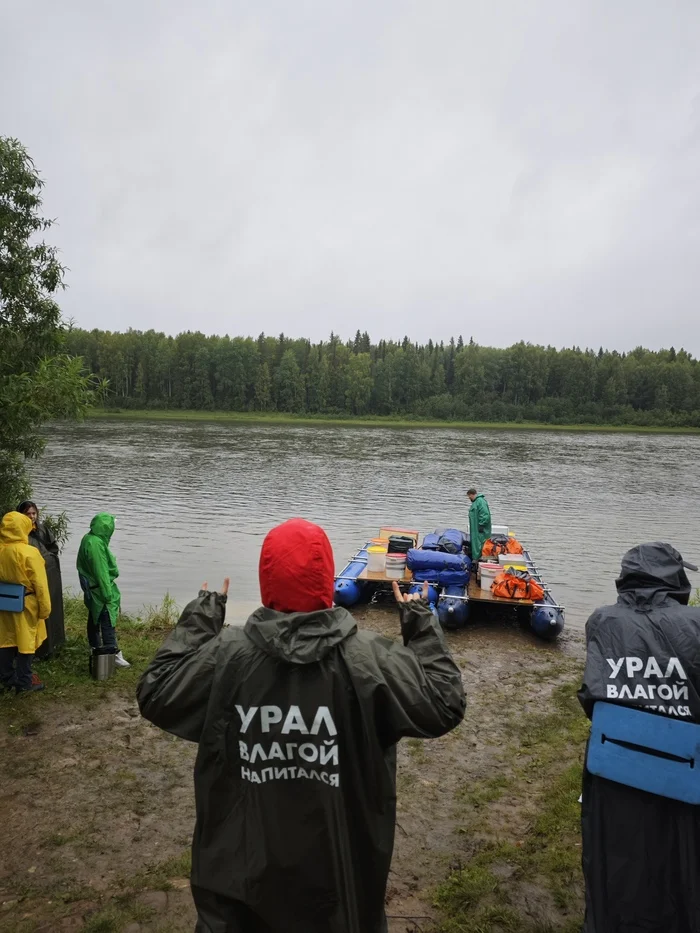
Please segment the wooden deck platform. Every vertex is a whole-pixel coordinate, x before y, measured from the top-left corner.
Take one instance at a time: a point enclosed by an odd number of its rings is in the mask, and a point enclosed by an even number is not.
[[[494,596],[490,589],[482,589],[477,582],[476,576],[472,574],[468,585],[467,594],[470,601],[492,604],[497,604],[505,606],[530,608],[534,607],[534,601],[527,599],[513,599]],[[395,581],[387,576],[385,570],[379,571],[370,571],[365,568],[358,576],[358,580],[390,585]],[[413,583],[413,575],[411,571],[406,569],[402,578],[396,581],[400,584],[405,585]]]

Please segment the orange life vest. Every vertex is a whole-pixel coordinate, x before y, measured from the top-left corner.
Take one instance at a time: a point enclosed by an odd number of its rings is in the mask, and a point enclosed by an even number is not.
[[[544,588],[528,574],[520,571],[511,570],[497,575],[491,587],[494,596],[501,598],[516,599],[528,599],[534,601],[542,600],[544,596]]]
[[[497,536],[487,539],[483,546],[482,556],[487,557],[495,557],[501,554],[523,554],[523,546],[513,537]]]

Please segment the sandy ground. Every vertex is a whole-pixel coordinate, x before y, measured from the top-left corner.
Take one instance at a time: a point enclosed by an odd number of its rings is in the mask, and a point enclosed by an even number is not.
[[[187,882],[187,853],[194,821],[192,774],[195,747],[164,734],[141,719],[134,699],[110,693],[74,706],[62,701],[42,706],[40,720],[12,722],[0,704],[0,813],[4,843],[0,852],[0,931],[7,933],[44,933],[82,929],[84,933],[193,931],[195,922]],[[509,763],[503,752],[513,734],[513,718],[544,709],[554,686],[572,677],[582,656],[582,640],[573,634],[550,646],[513,626],[491,620],[448,635],[450,646],[463,674],[469,709],[462,725],[447,737],[430,741],[406,740],[399,745],[398,824],[387,902],[391,933],[430,929],[437,916],[432,903],[434,887],[473,853],[481,838],[464,790],[503,774]],[[356,614],[360,625],[396,637],[399,617],[391,608],[367,608]],[[523,816],[504,799],[491,809],[489,818],[513,828]]]

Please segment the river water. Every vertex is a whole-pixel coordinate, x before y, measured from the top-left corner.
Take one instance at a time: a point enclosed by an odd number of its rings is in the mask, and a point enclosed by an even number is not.
[[[64,584],[77,586],[74,568],[79,541],[96,511],[110,511],[118,517],[112,545],[118,561],[125,610],[159,603],[167,591],[181,606],[195,595],[203,579],[214,589],[227,574],[232,578],[228,618],[242,619],[258,604],[257,563],[263,536],[274,524],[299,515],[324,526],[333,544],[337,568],[383,525],[410,527],[424,533],[443,526],[468,528],[466,489],[473,484],[486,494],[495,524],[508,524],[532,552],[559,602],[566,607],[567,625],[580,628],[595,606],[614,600],[614,582],[624,550],[648,540],[668,540],[692,561],[700,561],[700,483],[698,479],[700,437],[526,431],[246,425],[201,422],[107,421],[51,428],[45,457],[32,466],[35,496],[41,507],[70,514],[72,535],[63,556]]]

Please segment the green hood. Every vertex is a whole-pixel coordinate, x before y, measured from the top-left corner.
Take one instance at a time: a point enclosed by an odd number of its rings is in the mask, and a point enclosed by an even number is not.
[[[346,609],[339,607],[308,613],[284,613],[261,607],[248,620],[245,626],[245,632],[255,645],[266,653],[289,663],[306,664],[318,661],[345,639],[357,631],[355,620]]]
[[[115,526],[115,517],[108,513],[99,513],[92,519],[90,527],[91,533],[102,539],[105,543],[109,544],[111,538],[114,532]]]

